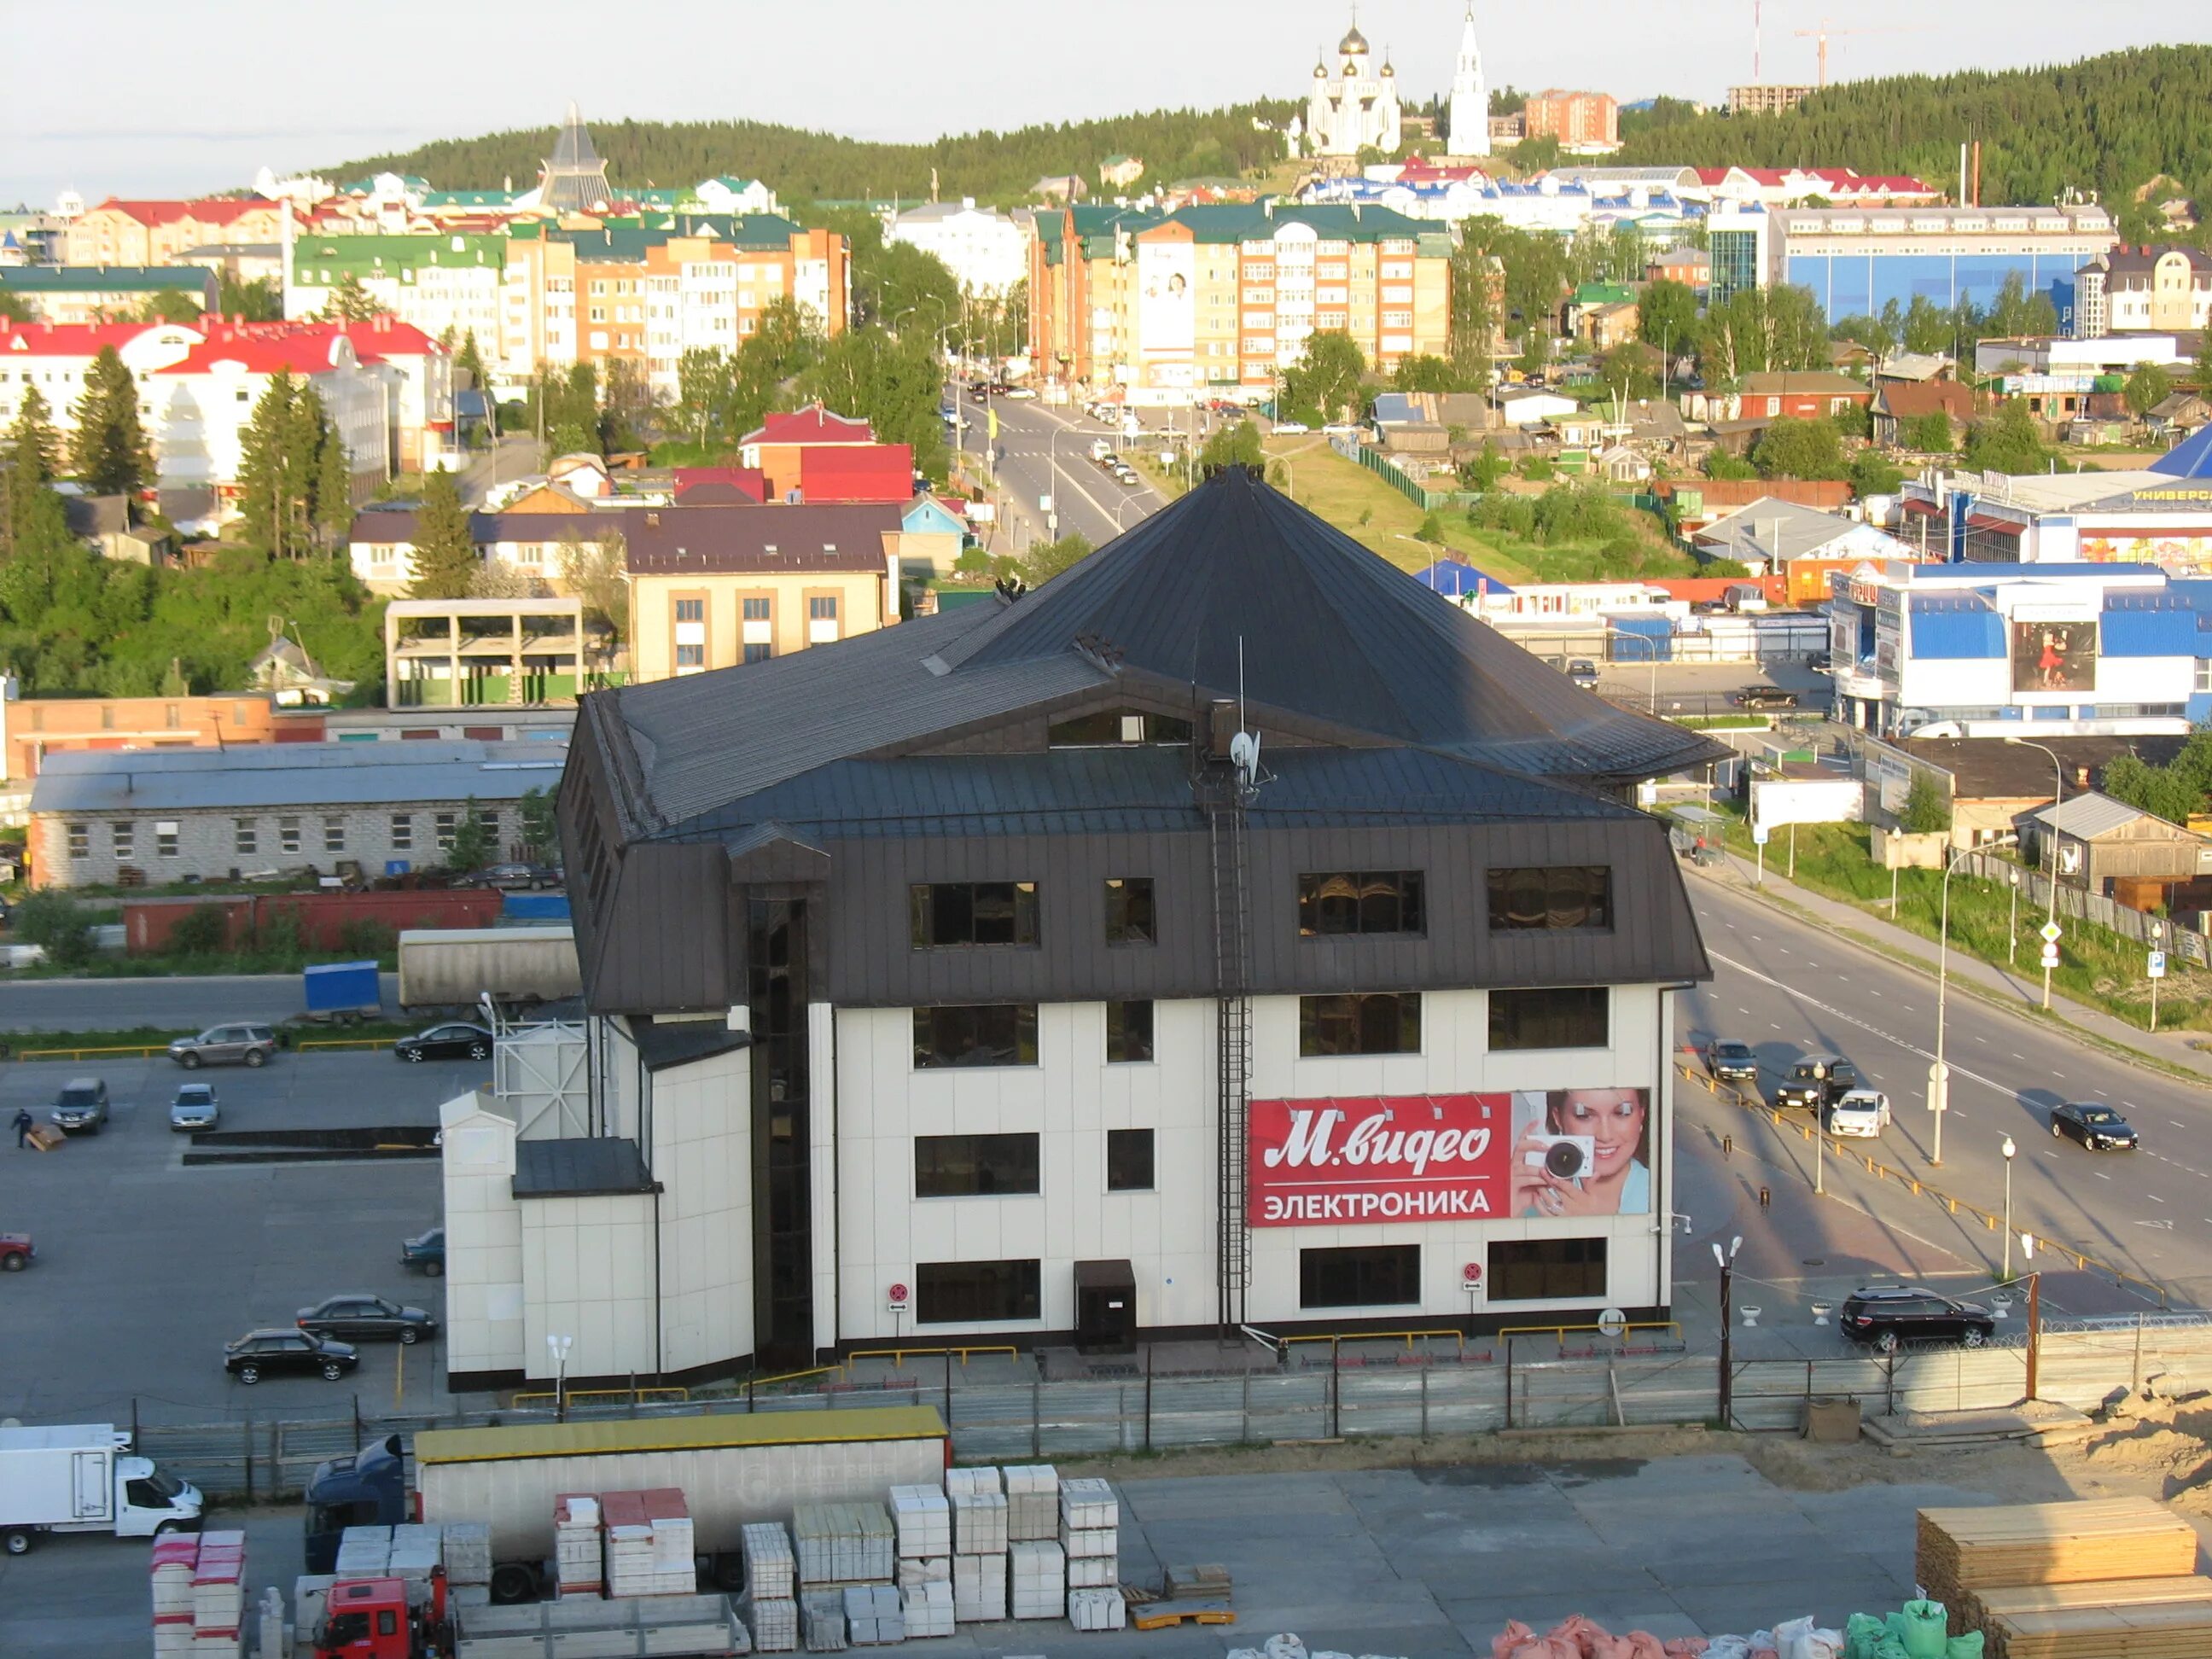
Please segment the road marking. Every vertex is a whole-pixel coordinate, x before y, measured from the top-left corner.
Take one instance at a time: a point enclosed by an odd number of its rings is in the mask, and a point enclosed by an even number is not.
[[[2154,1194],[2146,1194],[2145,1196],[2148,1197],[2151,1200],[2163,1203],[2166,1201],[2165,1199]]]
[[[2097,1177],[2109,1181],[2112,1177],[2108,1173],[2102,1171],[2095,1171]]]
[[[1934,1060],[1933,1054],[1839,1008],[1804,994],[1784,982],[1718,953],[1712,953],[1713,961],[1781,991],[1794,1000],[1869,1032],[1923,1060]],[[1952,1073],[2008,1095],[2018,1092],[1958,1064],[1948,1065]]]
[[[2188,1126],[2181,1121],[2176,1120],[2169,1120],[2171,1126],[2179,1128],[2185,1129]]]

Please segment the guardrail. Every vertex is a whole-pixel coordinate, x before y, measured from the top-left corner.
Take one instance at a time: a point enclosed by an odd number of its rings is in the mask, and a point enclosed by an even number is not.
[[[357,1050],[389,1049],[396,1040],[390,1038],[330,1038],[326,1039],[306,1039],[296,1041],[290,1045],[295,1050],[304,1051],[308,1049]]]
[[[1013,1345],[945,1346],[927,1345],[911,1347],[854,1350],[847,1354],[844,1364],[833,1369],[840,1370],[848,1370],[853,1362],[865,1358],[889,1358],[894,1365],[902,1364],[908,1354],[928,1354],[958,1355],[964,1367],[972,1354],[1004,1355],[1011,1358],[1018,1358],[1019,1349]]]
[[[15,1056],[19,1060],[67,1059],[73,1060],[94,1056],[119,1056],[148,1057],[165,1054],[168,1052],[167,1044],[130,1045],[112,1047],[85,1047],[27,1049],[18,1051]]]
[[[570,1389],[564,1392],[540,1390],[517,1392],[510,1397],[518,1407],[526,1401],[545,1401],[553,1402],[557,1407],[564,1398],[568,1403],[609,1399],[628,1401],[635,1404],[644,1404],[648,1399],[668,1398],[687,1402],[690,1397],[688,1388],[672,1386],[647,1386],[630,1389]]]
[[[1453,1328],[1430,1330],[1382,1331],[1356,1331],[1316,1334],[1300,1334],[1285,1335],[1276,1339],[1285,1351],[1293,1345],[1325,1342],[1335,1345],[1348,1342],[1389,1340],[1402,1340],[1410,1352],[1416,1340],[1447,1339],[1455,1342],[1459,1352],[1464,1353],[1467,1340],[1464,1333]]]

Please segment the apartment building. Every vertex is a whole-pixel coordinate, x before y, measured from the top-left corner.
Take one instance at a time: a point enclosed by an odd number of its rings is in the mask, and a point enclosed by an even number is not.
[[[296,319],[323,316],[334,290],[349,275],[390,314],[437,340],[450,333],[456,343],[473,333],[488,362],[498,354],[503,310],[501,297],[507,269],[506,235],[452,234],[441,234],[346,235],[307,237],[295,243],[292,254],[292,282],[286,295],[287,315]]]
[[[220,289],[216,273],[204,265],[183,264],[157,266],[0,265],[0,293],[19,301],[33,319],[63,325],[83,325],[137,316],[149,301],[161,295],[179,295],[203,313],[215,310]]]
[[[1596,92],[1549,89],[1528,95],[1522,115],[1526,138],[1553,137],[1567,150],[1609,150],[1619,147],[1619,104],[1611,94]]]
[[[105,200],[71,221],[61,236],[62,263],[71,265],[161,266],[177,264],[185,251],[214,243],[276,243],[283,238],[286,204],[255,197],[179,200]]]
[[[965,292],[980,295],[1003,295],[1025,276],[1028,265],[1028,231],[1016,216],[978,205],[972,197],[956,203],[927,203],[886,217],[884,240],[914,246],[939,258]]]
[[[2113,334],[2196,331],[2212,325],[2212,254],[2187,246],[2134,247],[2123,246],[2094,258],[2075,272],[2076,305],[2073,331],[2080,338],[2100,338]]]

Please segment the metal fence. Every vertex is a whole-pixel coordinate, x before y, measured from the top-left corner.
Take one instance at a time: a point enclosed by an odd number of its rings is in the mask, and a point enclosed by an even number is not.
[[[1370,1356],[1315,1356],[1250,1373],[1129,1375],[1065,1380],[963,1383],[949,1363],[942,1376],[897,1377],[887,1387],[848,1386],[674,1403],[574,1407],[570,1417],[822,1411],[905,1403],[936,1406],[950,1422],[956,1455],[967,1462],[1018,1460],[1238,1444],[1713,1421],[1720,1413],[1718,1353],[1577,1336],[1568,1340],[1486,1339],[1491,1346]],[[1747,1359],[1733,1364],[1731,1426],[1749,1431],[1796,1431],[1808,1398],[1855,1396],[1869,1416],[2001,1407],[2018,1402],[2027,1389],[2025,1334],[2019,1332],[1987,1347],[1880,1355],[1838,1347],[1833,1358]],[[316,1463],[397,1431],[547,1420],[546,1409],[441,1416],[136,1425],[139,1450],[214,1495],[264,1499],[297,1492]],[[2081,1321],[2043,1333],[2039,1361],[2039,1397],[2085,1409],[2160,1377],[2180,1384],[2212,1375],[2212,1316],[2148,1314],[2139,1318]]]
[[[2185,960],[2201,966],[2208,963],[2207,941],[2203,934],[2180,925],[2176,918],[2155,916],[2122,905],[2110,898],[2061,883],[2057,884],[2056,909],[2059,915],[2081,920],[2148,945],[2154,925],[2161,928],[2165,941]],[[1991,853],[1971,853],[1959,861],[1961,871],[2002,885],[2017,872],[2023,910],[2046,909],[2051,883],[2048,877]],[[2212,920],[2212,913],[2200,913],[2200,923]]]

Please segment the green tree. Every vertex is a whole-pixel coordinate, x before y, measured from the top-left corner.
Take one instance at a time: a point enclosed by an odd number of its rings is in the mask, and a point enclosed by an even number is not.
[[[1658,278],[1647,284],[1638,299],[1638,336],[1645,343],[1669,355],[1681,352],[1695,343],[1698,318],[1695,292],[1686,284],[1667,278]]]
[[[1971,423],[1961,454],[1961,464],[1966,471],[1984,471],[2018,476],[2045,471],[2051,456],[2024,401],[2008,398],[1991,413]]]
[[[2144,361],[2136,365],[2124,388],[2124,398],[2130,410],[2139,421],[2172,393],[2172,380],[2163,367]]]
[[[1929,773],[1916,769],[1898,819],[1901,829],[1908,834],[1935,834],[1948,831],[1952,825],[1951,801]]]
[[[1919,355],[1954,355],[1959,346],[1953,315],[1923,295],[1914,295],[1903,319],[1901,336],[1905,350]]]
[[[1209,475],[1229,465],[1261,466],[1265,463],[1261,439],[1258,426],[1248,419],[1219,427],[1208,436],[1200,453],[1199,464],[1201,471]]]
[[[1902,313],[1894,297],[1886,302],[1881,314],[1862,314],[1847,317],[1832,326],[1832,337],[1852,342],[1865,347],[1879,362],[1895,354],[1903,338],[1904,322]]]
[[[1895,495],[1901,487],[1904,475],[1901,469],[1878,450],[1869,448],[1859,452],[1851,459],[1846,475],[1858,497]]]
[[[302,419],[303,430],[313,421],[315,447],[313,522],[326,549],[342,542],[353,518],[353,460],[333,422],[330,422],[318,393],[310,386],[306,389],[307,409]]]
[[[344,270],[332,287],[325,304],[325,315],[336,321],[352,323],[369,321],[383,311],[382,305],[366,289],[356,273]]]
[[[34,320],[28,303],[21,295],[0,289],[0,319],[20,324]]]
[[[557,799],[553,790],[532,787],[525,791],[519,801],[519,814],[525,855],[532,861],[549,862],[558,857],[560,848],[556,807]]]
[[[202,315],[203,305],[197,298],[180,290],[166,289],[149,295],[137,307],[134,321],[187,325],[197,322]]]
[[[15,418],[0,449],[0,556],[14,553],[19,538],[28,534],[28,521],[39,508],[38,495],[51,493],[50,486],[60,471],[61,441],[52,425],[46,403],[35,386],[26,385]]]
[[[1747,460],[1717,446],[1707,453],[1703,464],[1704,475],[1711,479],[1724,481],[1746,481],[1761,477],[1759,468]]]
[[[1840,479],[1845,476],[1838,433],[1832,423],[1819,417],[1802,419],[1784,417],[1772,421],[1752,452],[1751,459],[1761,477],[1808,479]]]
[[[672,413],[677,427],[703,446],[726,437],[726,424],[735,392],[735,362],[731,355],[717,348],[691,348],[682,353],[678,364],[678,394]]]
[[[48,964],[63,969],[80,968],[92,960],[94,951],[90,911],[62,889],[47,887],[33,890],[15,906],[12,925],[16,939],[40,948]]]
[[[241,534],[274,557],[298,557],[319,544],[327,546],[341,536],[351,521],[353,463],[314,386],[280,370],[257,404],[242,437],[240,471]]]
[[[209,957],[225,953],[228,942],[228,914],[222,906],[210,903],[195,906],[177,920],[168,936],[167,951],[172,955],[190,957]]]
[[[799,379],[803,393],[840,414],[867,419],[879,441],[910,445],[915,466],[933,480],[943,481],[949,467],[939,413],[942,386],[933,342],[911,337],[902,341],[875,329],[850,329],[828,341],[818,361]]]
[[[1948,453],[1954,446],[1950,415],[1940,410],[1911,418],[1900,423],[1900,438],[1904,448],[1924,453]]]
[[[1401,386],[1401,390],[1464,390],[1482,392],[1489,388],[1494,375],[1494,355],[1504,331],[1499,301],[1504,284],[1504,266],[1488,247],[1464,233],[1452,256],[1449,340],[1449,366],[1455,384],[1449,386]],[[1486,222],[1502,234],[1504,228],[1493,219]]]
[[[2054,305],[2045,293],[2027,294],[2023,276],[2015,270],[2002,280],[1996,300],[1982,320],[1978,337],[2008,338],[2054,335],[2057,332],[2058,320]]]
[[[493,831],[483,822],[483,808],[472,794],[465,801],[444,860],[447,868],[459,874],[475,871],[495,860],[499,851]]]
[[[1361,399],[1361,382],[1367,367],[1364,355],[1349,334],[1337,329],[1317,331],[1309,337],[1302,361],[1285,374],[1285,397],[1293,408],[1318,408],[1325,421],[1334,421],[1347,414],[1357,414]]]
[[[1657,349],[1631,340],[1606,353],[1599,366],[1598,380],[1611,398],[1639,400],[1657,398],[1661,390],[1658,373],[1662,359]]]
[[[138,413],[138,389],[113,345],[102,346],[86,375],[84,391],[73,411],[76,428],[71,440],[70,465],[76,479],[94,494],[135,494],[154,477],[154,459]]]
[[[1083,561],[1096,550],[1092,544],[1080,533],[1073,533],[1054,541],[1033,544],[1021,563],[1022,580],[1030,586],[1038,586]]]
[[[491,381],[475,331],[470,329],[453,360],[457,385],[461,376],[465,376],[467,388],[484,392],[489,398]]]
[[[417,511],[413,547],[414,575],[409,592],[416,599],[453,599],[468,597],[479,565],[469,514],[461,503],[453,474],[441,471],[427,476],[422,504]]]
[[[241,282],[227,274],[218,273],[217,313],[227,317],[237,317],[249,322],[282,321],[283,298],[274,280],[266,277]]]
[[[625,542],[620,533],[609,533],[595,542],[585,542],[574,532],[563,531],[559,542],[558,567],[569,593],[585,602],[586,618],[598,621],[617,641],[628,638],[629,621]]]
[[[1708,385],[1732,386],[1751,373],[1824,368],[1828,359],[1828,332],[1811,291],[1793,285],[1738,290],[1723,305],[1708,308],[1700,337],[1699,353]]]
[[[1409,393],[1419,392],[1446,393],[1461,390],[1458,374],[1451,361],[1433,355],[1418,354],[1401,358],[1392,375],[1392,386],[1396,392]]]
[[[1494,489],[1500,479],[1510,471],[1510,465],[1493,441],[1486,438],[1481,450],[1474,458],[1461,464],[1457,470],[1462,483],[1474,490],[1486,492]]]

